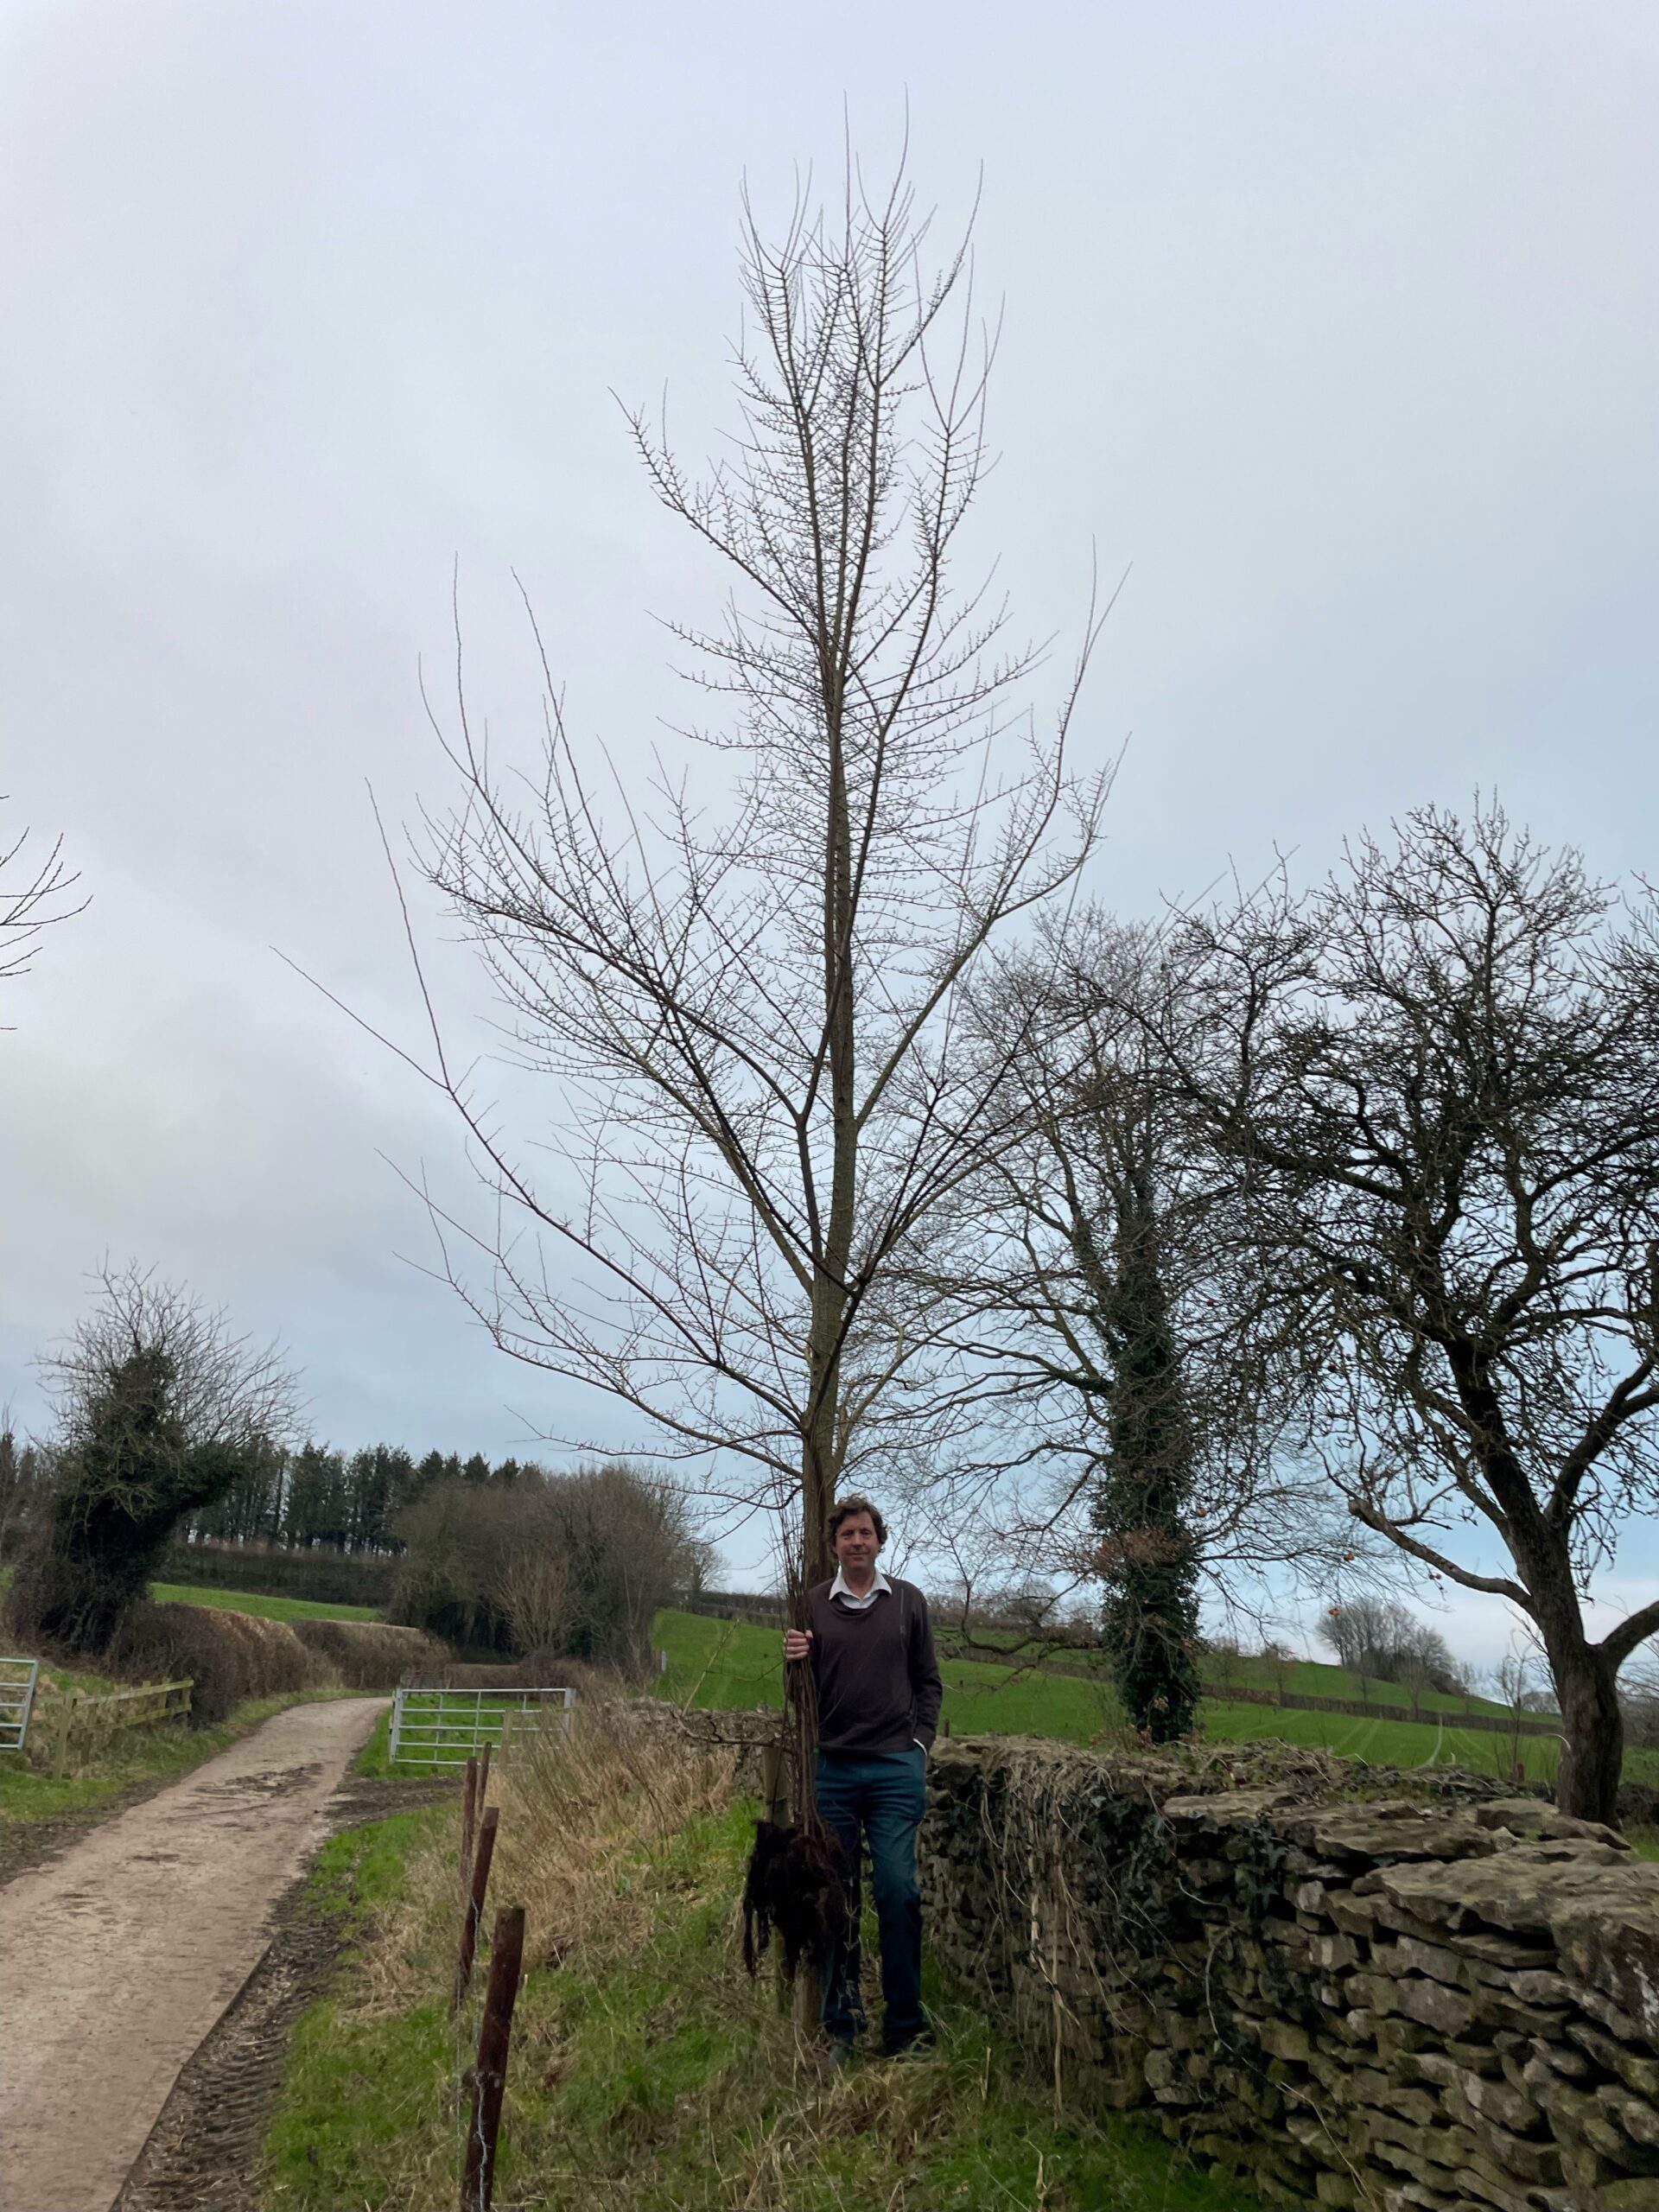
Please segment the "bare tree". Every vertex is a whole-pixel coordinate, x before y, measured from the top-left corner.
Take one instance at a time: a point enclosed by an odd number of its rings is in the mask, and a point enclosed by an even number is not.
[[[0,844],[0,983],[12,981],[27,973],[44,929],[83,911],[86,900],[67,904],[78,879],[64,858],[61,839],[54,842],[41,858],[25,857],[29,832],[24,829],[8,844]]]
[[[1459,1669],[1442,1636],[1398,1602],[1361,1594],[1330,1608],[1318,1627],[1320,1639],[1336,1654],[1340,1664],[1360,1677],[1452,1693],[1465,1688]]]
[[[11,1425],[9,1409],[0,1409],[0,1563],[13,1556],[22,1530],[32,1518],[49,1483],[50,1455],[30,1441],[20,1442]]]
[[[497,1584],[498,1599],[515,1649],[526,1654],[561,1651],[570,1613],[570,1579],[568,1557],[545,1542],[522,1546],[512,1551],[499,1571]]]
[[[563,1084],[550,1145],[568,1172],[538,1172],[450,1066],[435,1027],[435,1078],[463,1112],[506,1228],[478,1236],[490,1279],[474,1282],[457,1222],[441,1224],[450,1277],[513,1357],[606,1392],[637,1414],[658,1456],[694,1467],[708,1496],[788,1516],[807,1580],[830,1571],[823,1522],[843,1472],[886,1450],[918,1338],[894,1303],[895,1259],[919,1224],[997,1141],[998,1073],[958,1049],[963,993],[994,942],[1071,880],[1094,839],[1103,782],[1072,778],[1065,744],[1095,620],[1046,741],[1013,702],[1036,656],[1001,648],[1002,611],[951,583],[951,557],[986,466],[982,418],[991,348],[972,317],[965,247],[930,273],[909,187],[868,198],[850,174],[842,206],[816,214],[803,202],[775,245],[746,207],[742,270],[751,326],[736,349],[741,426],[725,458],[697,481],[641,416],[632,432],[657,496],[728,568],[734,595],[717,634],[675,630],[696,658],[694,679],[734,721],[683,733],[704,766],[602,797],[571,740],[549,676],[543,772],[529,788],[498,772],[458,691],[448,748],[465,789],[454,813],[434,821],[428,871],[481,950],[511,1014],[520,1059]]]
[[[296,1381],[276,1345],[259,1346],[233,1331],[226,1313],[134,1266],[118,1271],[106,1266],[99,1275],[99,1300],[62,1349],[41,1363],[59,1415],[51,1489],[22,1555],[9,1597],[9,1616],[21,1633],[97,1654],[107,1649],[128,1606],[145,1595],[149,1578],[181,1520],[232,1485],[248,1460],[292,1430],[296,1417]]]
[[[1611,1817],[1624,1735],[1615,1683],[1622,1663],[1659,1629],[1659,1603],[1645,1605],[1594,1638],[1585,1617],[1595,1574],[1611,1559],[1626,1522],[1659,1500],[1654,1432],[1659,1405],[1659,940],[1650,898],[1620,909],[1571,852],[1550,855],[1489,808],[1467,823],[1431,810],[1410,817],[1390,849],[1366,838],[1320,892],[1298,899],[1279,881],[1222,915],[1187,916],[1174,934],[1184,1010],[1197,993],[1207,1009],[1198,1030],[1154,1021],[1166,1080],[1248,1176],[1260,1236],[1304,1318],[1319,1448],[1351,1515],[1435,1578],[1510,1600],[1535,1626],[1548,1658],[1567,1744],[1558,1784],[1563,1808],[1597,1819]]]
[[[486,1646],[525,1656],[539,1649],[642,1675],[650,1665],[652,1617],[683,1581],[694,1551],[683,1498],[676,1487],[647,1471],[613,1464],[551,1475],[528,1468],[515,1484],[482,1491],[456,1477],[436,1482],[400,1515],[396,1527],[407,1547],[393,1600],[394,1618],[464,1646]]]
[[[1265,1576],[1356,1565],[1352,1529],[1331,1513],[1328,1489],[1296,1459],[1291,1430],[1298,1376],[1281,1302],[1263,1272],[1233,1165],[1219,1157],[1158,1080],[1145,1027],[1119,1011],[1124,998],[1163,999],[1157,938],[1090,908],[1007,963],[975,1004],[976,1030],[1000,1065],[1001,1040],[1018,1035],[1022,1047],[1003,1080],[1007,1138],[954,1198],[929,1256],[928,1301],[957,1357],[933,1428],[964,1431],[963,1452],[938,1510],[962,1569],[976,1531],[1000,1572],[1015,1557],[1052,1577],[1054,1602],[1081,1577],[1102,1596],[1104,1647],[1129,1719],[1159,1739],[1190,1730],[1198,1695],[1198,1594],[1237,1611],[1265,1598]]]

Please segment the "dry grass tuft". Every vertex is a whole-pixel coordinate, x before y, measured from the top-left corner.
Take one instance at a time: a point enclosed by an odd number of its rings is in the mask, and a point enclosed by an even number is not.
[[[502,1806],[493,1888],[526,1906],[530,1964],[555,1964],[578,1944],[588,1961],[626,1950],[648,1908],[641,1896],[613,1878],[622,1859],[679,1833],[694,1816],[722,1811],[734,1799],[736,1748],[695,1744],[653,1728],[635,1706],[618,1700],[575,1705],[566,1730],[550,1724],[538,1734],[513,1735],[510,1756],[493,1772],[491,1796]]]
[[[353,1954],[353,1971],[342,1992],[342,2010],[347,2017],[365,2021],[389,2019],[429,2002],[448,1990],[461,1924],[461,1895],[458,1866],[459,1790],[455,1808],[436,1834],[409,1852],[397,1893],[377,1904],[366,1939]]]
[[[579,1946],[585,1959],[620,1956],[635,1942],[650,1907],[643,1897],[613,1878],[621,1861],[651,1842],[675,1834],[696,1814],[724,1808],[731,1801],[736,1751],[665,1742],[620,1701],[575,1706],[569,1730],[516,1737],[506,1759],[493,1764],[489,1796],[501,1814],[486,1918],[504,1901],[526,1906],[526,1967],[556,1964]],[[457,1774],[454,1802],[435,1838],[410,1854],[397,1897],[379,1908],[353,1982],[348,2010],[367,2020],[402,2012],[447,1988],[461,1918],[459,1853],[461,1783]]]

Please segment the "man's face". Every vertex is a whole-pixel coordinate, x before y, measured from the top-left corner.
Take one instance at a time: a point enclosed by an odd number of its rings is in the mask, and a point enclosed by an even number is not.
[[[868,1514],[861,1513],[849,1516],[839,1524],[836,1533],[835,1546],[836,1554],[843,1567],[861,1573],[874,1565],[880,1544],[874,1522]]]

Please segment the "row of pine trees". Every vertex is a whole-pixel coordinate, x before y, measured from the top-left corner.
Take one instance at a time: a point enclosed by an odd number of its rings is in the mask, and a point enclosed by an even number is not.
[[[404,1548],[393,1529],[399,1514],[435,1484],[446,1479],[485,1487],[512,1487],[526,1471],[525,1465],[510,1457],[494,1465],[477,1452],[466,1459],[433,1450],[418,1460],[403,1447],[381,1444],[347,1454],[314,1441],[295,1450],[270,1447],[257,1453],[225,1496],[189,1519],[185,1531],[193,1541],[270,1543],[292,1548],[327,1548],[357,1554],[397,1554]]]

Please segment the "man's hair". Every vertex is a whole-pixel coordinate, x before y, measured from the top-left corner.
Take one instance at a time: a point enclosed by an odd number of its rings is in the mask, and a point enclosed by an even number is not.
[[[862,1495],[852,1494],[840,1500],[828,1516],[826,1525],[827,1538],[830,1547],[834,1548],[838,1530],[844,1521],[859,1515],[867,1515],[874,1524],[879,1545],[885,1543],[887,1533],[883,1516],[871,1500]]]

